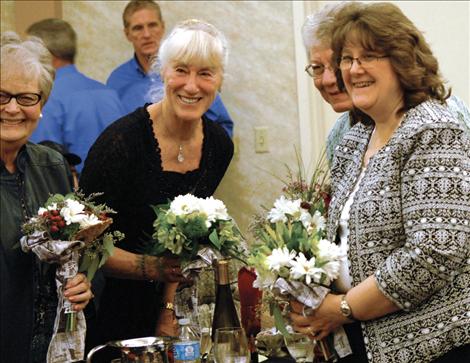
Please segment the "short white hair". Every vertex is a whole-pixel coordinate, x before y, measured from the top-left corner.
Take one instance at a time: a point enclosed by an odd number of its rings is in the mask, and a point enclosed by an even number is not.
[[[190,19],[178,23],[164,40],[161,44],[158,55],[152,64],[152,71],[156,73],[161,73],[170,63],[179,62],[183,64],[194,64],[218,68],[221,72],[223,76],[228,60],[228,44],[226,38],[221,31],[211,24],[197,19]],[[156,101],[162,98],[162,88],[157,85],[153,85],[150,92],[152,100]]]
[[[302,27],[302,34],[303,42],[307,52],[313,47],[322,46],[331,47],[331,40],[334,27],[334,22],[335,16],[339,10],[340,10],[348,3],[344,2],[339,4],[327,4],[320,10],[314,14],[308,15]]]
[[[47,49],[41,39],[34,37],[30,37],[24,41],[14,32],[9,31],[1,34],[1,79],[6,79],[19,73],[23,76],[28,77],[29,80],[37,80],[41,97],[41,105],[46,102],[50,94],[52,87],[55,74],[55,70],[52,66],[52,60],[50,52]]]

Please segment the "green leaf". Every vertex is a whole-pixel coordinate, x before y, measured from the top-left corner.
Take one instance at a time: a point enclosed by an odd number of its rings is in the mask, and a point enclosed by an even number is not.
[[[273,303],[271,307],[274,319],[275,325],[278,331],[282,333],[284,337],[289,337],[290,335],[286,328],[286,325],[279,307],[277,304]]]
[[[96,272],[99,267],[99,264],[100,262],[98,258],[94,258],[96,259],[93,259],[87,271],[87,277],[88,281],[92,281],[93,278]]]
[[[209,236],[209,239],[215,247],[219,250],[221,249],[221,242],[220,244],[218,236],[217,234],[217,230],[216,232],[215,228]]]
[[[80,272],[83,272],[87,270],[91,264],[92,260],[92,257],[88,254],[85,253],[82,258],[81,261],[81,263],[79,269]]]
[[[51,204],[56,203],[60,203],[65,201],[65,197],[63,195],[59,194],[55,194],[51,196],[50,196],[46,202],[45,205],[48,206]]]

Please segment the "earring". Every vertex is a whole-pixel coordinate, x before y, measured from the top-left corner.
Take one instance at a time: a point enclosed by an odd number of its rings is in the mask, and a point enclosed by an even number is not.
[[[42,111],[39,116],[39,118],[42,118],[43,116]]]

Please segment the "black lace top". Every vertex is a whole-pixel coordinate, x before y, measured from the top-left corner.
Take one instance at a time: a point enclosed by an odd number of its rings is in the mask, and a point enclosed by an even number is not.
[[[113,228],[125,233],[126,237],[119,245],[123,249],[134,252],[138,251],[142,241],[147,240],[152,233],[152,225],[156,216],[150,206],[164,203],[181,194],[191,193],[199,197],[207,197],[213,194],[221,180],[229,164],[233,154],[233,143],[221,126],[203,118],[203,140],[201,161],[198,169],[184,173],[164,171],[162,167],[159,145],[154,136],[151,119],[146,109],[147,105],[109,125],[95,143],[88,154],[80,182],[85,193],[98,192],[104,193],[99,199],[118,212],[114,217]],[[108,278],[101,302],[98,317],[100,332],[97,332],[96,343],[102,343],[110,340],[153,335],[159,309],[158,296],[153,285],[148,282]]]

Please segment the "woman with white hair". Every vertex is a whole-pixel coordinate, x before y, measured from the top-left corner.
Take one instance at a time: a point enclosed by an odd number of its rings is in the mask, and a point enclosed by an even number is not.
[[[44,146],[27,142],[39,122],[42,108],[50,93],[54,76],[49,53],[39,39],[21,41],[15,33],[2,34],[1,45],[0,121],[0,289],[0,362],[44,362],[52,333],[58,300],[55,282],[55,266],[41,261],[32,253],[27,254],[17,247],[22,236],[21,225],[38,211],[51,194],[71,192],[71,177],[67,163],[61,154]],[[92,296],[89,283],[83,274],[78,274],[66,283],[64,294],[73,304],[74,310],[79,311],[84,309]]]
[[[187,20],[177,25],[161,45],[154,70],[159,71],[164,82],[163,98],[143,107],[113,123],[98,139],[88,155],[81,179],[81,185],[86,193],[105,192],[100,199],[118,212],[113,227],[125,233],[126,237],[119,245],[120,249],[110,258],[105,266],[105,272],[108,276],[97,318],[99,324],[88,344],[98,344],[115,339],[174,334],[172,305],[177,284],[167,284],[163,293],[154,290],[152,270],[160,271],[161,260],[154,257],[137,254],[140,242],[150,237],[155,216],[151,206],[164,203],[181,194],[191,193],[198,197],[208,197],[213,194],[220,182],[231,160],[233,153],[233,143],[221,126],[208,120],[204,115],[214,100],[221,85],[227,60],[227,44],[224,35],[210,24],[197,20]]]

